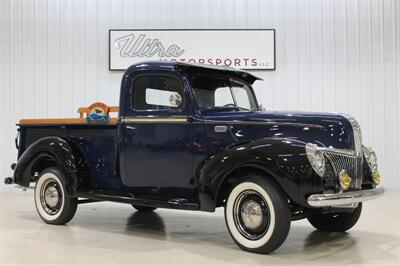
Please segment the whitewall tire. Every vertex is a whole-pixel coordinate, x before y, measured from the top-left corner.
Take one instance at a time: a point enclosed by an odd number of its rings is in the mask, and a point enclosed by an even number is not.
[[[285,240],[290,229],[291,215],[287,199],[280,188],[274,181],[262,176],[250,176],[242,178],[242,182],[238,183],[230,192],[225,204],[225,218],[228,229],[233,239],[240,248],[248,251],[260,253],[268,253],[278,248]]]
[[[66,192],[66,188],[65,175],[62,170],[57,167],[51,167],[42,171],[36,183],[34,196],[36,208],[39,215],[43,221],[49,224],[64,224],[70,221],[73,217],[77,208],[77,198],[69,197]]]

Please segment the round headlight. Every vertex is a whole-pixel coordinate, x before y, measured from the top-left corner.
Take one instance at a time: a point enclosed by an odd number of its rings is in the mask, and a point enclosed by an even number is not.
[[[307,157],[314,170],[318,175],[322,177],[324,175],[325,169],[325,158],[323,152],[320,150],[318,150],[318,146],[314,144],[308,143],[306,146],[306,151]]]
[[[375,152],[369,148],[365,147],[363,147],[363,151],[365,159],[371,170],[373,171],[377,169],[377,157]]]

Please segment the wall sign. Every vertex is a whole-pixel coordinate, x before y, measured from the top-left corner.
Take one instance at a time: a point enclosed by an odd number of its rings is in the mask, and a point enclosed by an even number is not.
[[[160,60],[177,61],[229,66],[244,69],[275,70],[275,29],[252,29],[230,30],[166,30],[162,29],[154,30],[142,30],[137,29],[131,30],[111,29],[109,32],[109,70],[124,70],[133,64],[145,61],[154,60]]]

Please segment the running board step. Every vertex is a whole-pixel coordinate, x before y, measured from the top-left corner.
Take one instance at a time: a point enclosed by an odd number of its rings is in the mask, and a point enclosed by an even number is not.
[[[199,205],[195,203],[190,203],[185,199],[173,199],[169,201],[154,200],[148,199],[139,199],[129,195],[116,195],[109,192],[103,191],[92,191],[88,192],[76,192],[75,195],[80,198],[84,198],[97,201],[110,201],[122,203],[153,207],[164,208],[178,209],[193,210],[199,210]]]

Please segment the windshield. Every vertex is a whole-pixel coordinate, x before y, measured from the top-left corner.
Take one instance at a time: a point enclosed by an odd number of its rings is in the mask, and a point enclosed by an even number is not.
[[[210,108],[227,107],[232,107],[247,110],[256,110],[258,109],[252,89],[248,84],[242,81],[224,76],[209,74],[199,74],[192,78],[192,85],[195,97],[200,107]]]

